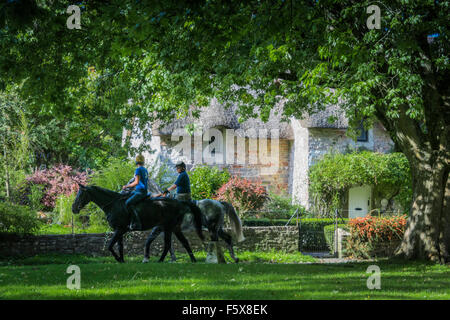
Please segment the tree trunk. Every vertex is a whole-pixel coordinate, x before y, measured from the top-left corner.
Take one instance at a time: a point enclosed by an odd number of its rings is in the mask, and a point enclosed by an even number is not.
[[[450,252],[450,191],[449,168],[448,158],[442,157],[431,163],[414,161],[410,161],[413,185],[413,198],[411,210],[403,240],[396,252],[397,255],[408,259],[424,259],[442,263],[450,261],[449,250]]]

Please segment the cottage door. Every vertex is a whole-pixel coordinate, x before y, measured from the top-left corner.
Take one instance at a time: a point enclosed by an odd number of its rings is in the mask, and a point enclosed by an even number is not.
[[[349,189],[349,218],[364,217],[366,216],[370,209],[371,187],[369,186],[359,186],[361,187],[356,187]]]

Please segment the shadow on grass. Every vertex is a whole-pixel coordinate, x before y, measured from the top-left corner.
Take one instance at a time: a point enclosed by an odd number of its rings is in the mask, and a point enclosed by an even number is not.
[[[80,256],[70,259],[57,256],[59,264],[51,263],[48,256],[39,258],[46,262],[39,265],[39,259],[21,260],[31,264],[3,265],[0,269],[0,296],[7,299],[270,299],[434,299],[450,299],[450,268],[427,262],[411,262],[395,259],[366,262],[335,264],[297,264],[253,263],[220,265],[216,264],[168,263],[160,264],[155,262],[157,258],[146,264],[141,264],[139,256],[124,264],[116,264],[112,258],[95,258]],[[81,264],[82,288],[78,292],[66,289],[67,274],[66,269],[70,263]],[[368,290],[366,283],[369,274],[365,273],[370,264],[378,264],[381,270],[381,290]]]

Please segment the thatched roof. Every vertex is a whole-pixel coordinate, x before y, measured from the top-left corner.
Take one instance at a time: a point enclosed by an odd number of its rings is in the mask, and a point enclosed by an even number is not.
[[[217,99],[212,99],[209,107],[201,109],[199,118],[195,118],[192,114],[194,107],[191,108],[188,117],[177,119],[162,127],[159,123],[153,123],[153,135],[170,135],[176,131],[183,131],[186,126],[190,124],[200,125],[205,129],[217,127],[222,127],[230,129],[234,129],[237,136],[256,137],[258,131],[265,128],[270,135],[270,130],[275,129],[279,129],[279,138],[286,139],[294,139],[292,127],[288,121],[284,121],[282,117],[283,109],[283,103],[281,102],[272,109],[269,119],[266,123],[259,119],[252,118],[239,124],[237,112],[238,107],[234,103],[228,110],[222,105],[218,103]],[[299,121],[302,126],[306,128],[329,128],[344,129],[348,128],[348,120],[339,105],[331,105],[326,107],[324,111],[321,111],[305,117]],[[328,120],[331,117],[336,120],[330,124]]]
[[[323,110],[308,116],[303,117],[305,118],[299,121],[302,126],[306,128],[323,128],[348,129],[348,121],[342,108],[338,105],[329,105]],[[335,120],[333,122],[329,122],[329,119]]]
[[[282,121],[282,108],[281,103],[271,110],[271,114],[268,121],[264,123],[262,120],[253,118],[239,124],[237,112],[238,107],[234,104],[227,109],[216,100],[218,99],[212,99],[208,107],[201,109],[199,118],[195,118],[192,114],[193,108],[189,111],[189,116],[181,119],[177,119],[165,126],[161,126],[156,122],[153,127],[153,134],[158,135],[170,135],[176,130],[184,129],[189,124],[201,125],[205,129],[217,127],[222,127],[235,130],[236,136],[255,138],[258,130],[266,129],[269,135],[272,129],[279,129],[279,138],[286,139],[293,139],[293,134],[292,129],[288,121]]]

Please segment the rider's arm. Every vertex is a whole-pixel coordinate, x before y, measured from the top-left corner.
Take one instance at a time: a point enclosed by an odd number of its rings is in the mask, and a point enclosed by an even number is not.
[[[135,180],[131,183],[127,185],[123,186],[123,189],[135,187],[139,182],[139,175],[136,175],[135,178]]]
[[[174,184],[168,188],[165,190],[164,190],[162,194],[165,194],[177,188],[177,185]]]

